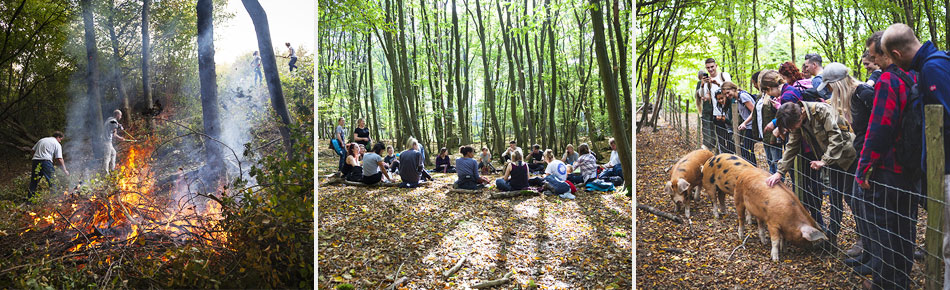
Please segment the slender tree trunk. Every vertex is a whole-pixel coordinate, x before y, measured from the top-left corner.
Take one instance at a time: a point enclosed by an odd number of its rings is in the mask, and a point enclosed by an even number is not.
[[[125,114],[124,120],[127,125],[131,124],[134,115],[131,110],[131,106],[127,95],[126,95],[121,68],[122,58],[121,54],[119,52],[119,42],[115,30],[114,20],[116,13],[116,8],[114,4],[114,0],[110,0],[109,3],[111,12],[108,18],[108,27],[113,55],[113,76],[116,88],[118,98],[122,100],[123,110]]]
[[[367,57],[369,85],[367,92],[367,96],[370,100],[372,113],[371,115],[375,138],[382,139],[379,129],[378,118],[378,114],[376,102],[375,90],[373,78],[374,73],[373,66],[372,48],[373,46],[372,39],[368,33],[366,36],[366,55]]]
[[[482,51],[481,56],[483,65],[484,83],[484,90],[489,113],[490,115],[491,133],[493,137],[492,148],[492,152],[496,152],[502,148],[503,148],[503,139],[501,136],[501,131],[498,124],[498,119],[496,113],[495,93],[489,68],[488,52],[485,39],[486,37],[485,32],[486,30],[481,13],[481,2],[475,4],[477,19],[477,29]],[[497,61],[495,65],[499,65]]]
[[[592,24],[594,32],[594,38],[601,82],[603,83],[604,92],[611,123],[611,128],[615,138],[617,148],[616,149],[620,157],[624,175],[625,187],[628,191],[628,195],[632,195],[632,172],[631,155],[632,151],[628,144],[630,141],[627,137],[627,132],[630,126],[622,123],[620,116],[621,112],[619,97],[619,91],[617,87],[616,80],[613,76],[611,71],[612,65],[607,57],[607,50],[605,40],[603,18],[602,13],[600,9],[590,9],[592,17]],[[589,0],[593,7],[601,7],[598,0]]]
[[[794,39],[795,35],[794,30],[794,8],[793,1],[789,0],[788,14],[790,21],[790,42],[791,58],[793,63],[796,63],[795,42]]]
[[[103,125],[103,119],[101,103],[101,93],[99,87],[98,58],[98,51],[96,44],[95,27],[91,0],[83,0],[80,2],[84,27],[84,41],[87,59],[86,75],[89,117],[85,120],[85,127],[93,129],[95,133],[89,135],[91,146],[95,146],[93,150],[96,159],[102,158],[102,149],[101,132],[104,132]]]
[[[924,8],[928,22],[928,28],[930,33],[930,37],[934,43],[937,43],[937,24],[933,16],[933,0],[924,0]]]
[[[294,141],[290,135],[290,130],[289,126],[294,123],[287,109],[281,86],[279,73],[276,63],[276,59],[271,39],[269,25],[266,13],[261,6],[258,0],[242,0],[243,5],[249,14],[255,27],[261,59],[265,77],[273,108],[281,120],[281,124],[278,128],[283,140],[283,143],[288,156],[296,156],[293,152],[293,147]]]
[[[151,111],[153,108],[153,101],[150,89],[149,73],[150,47],[149,24],[149,17],[151,0],[143,0],[142,15],[142,27],[141,31],[142,37],[142,76],[143,96],[146,103],[146,107]],[[154,120],[151,118],[147,118],[147,122],[149,130],[154,130]]]
[[[625,106],[623,106],[625,114],[621,115],[625,123],[626,119],[632,117],[632,107],[631,92],[627,68],[627,48],[625,43],[626,41],[620,21],[621,17],[619,7],[620,0],[615,0],[613,3],[613,7],[614,17],[612,18],[614,31],[616,36],[617,47],[619,51],[619,66],[620,81],[623,94],[623,98]]]
[[[758,51],[757,18],[757,0],[752,0],[753,26],[752,24],[753,36],[753,54],[754,70],[758,71],[760,66],[759,59]]]
[[[552,15],[550,0],[547,0],[546,6],[548,17],[548,37],[549,43],[548,47],[550,58],[551,73],[552,75],[550,87],[550,102],[547,107],[549,111],[548,116],[549,120],[548,137],[545,143],[549,144],[549,148],[556,145],[557,137],[556,139],[555,115],[555,111],[558,87],[557,76],[557,70],[555,48],[555,40],[553,28],[556,24],[555,10]]]
[[[203,126],[205,133],[213,138],[220,140],[221,131],[218,104],[213,38],[213,0],[199,0],[197,4],[198,60]],[[216,178],[224,178],[226,171],[223,160],[223,150],[222,145],[214,141],[208,140],[204,143],[208,168]],[[212,186],[217,186],[215,182]]]
[[[506,12],[508,19],[507,25],[502,16],[500,1],[496,1],[496,6],[498,13],[499,22],[501,25],[503,41],[508,62],[508,68],[509,86],[513,88],[516,82],[515,69],[515,61],[513,57],[510,30],[511,23],[510,16],[510,11]],[[517,113],[517,102],[515,97],[509,94],[509,101],[511,108],[511,114],[504,114],[504,119],[510,118],[512,122],[515,139],[523,144],[524,141],[519,120]],[[523,100],[524,98],[524,85],[523,70],[519,69],[520,80],[517,82],[518,86],[516,94],[520,95]]]

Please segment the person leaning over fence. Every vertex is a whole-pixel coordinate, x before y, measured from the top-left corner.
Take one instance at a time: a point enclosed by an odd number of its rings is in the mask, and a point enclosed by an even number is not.
[[[856,171],[856,181],[863,190],[866,201],[864,214],[868,217],[870,247],[864,250],[870,252],[868,257],[873,276],[873,288],[878,289],[896,289],[909,287],[916,229],[917,204],[909,195],[914,189],[916,181],[898,158],[898,144],[906,142],[905,133],[901,128],[904,123],[912,121],[906,115],[909,89],[913,86],[915,77],[912,73],[908,73],[891,63],[880,46],[880,38],[883,32],[875,32],[867,42],[870,57],[884,69],[879,81],[875,83],[875,94],[866,134]]]
[[[740,117],[744,120],[748,119],[751,115],[754,109],[755,99],[751,94],[744,90],[739,89],[735,83],[727,82],[722,87],[723,94],[724,94],[730,99],[737,100],[738,104],[738,109]],[[742,139],[740,143],[741,149],[740,155],[755,166],[757,166],[757,163],[755,155],[753,151],[756,140],[756,135],[752,127],[741,128],[735,133],[740,135]]]
[[[778,143],[775,136],[770,132],[765,130],[763,126],[769,123],[775,116],[779,104],[768,94],[760,91],[759,97],[751,114],[743,122],[738,128],[740,130],[752,128],[754,138],[762,141],[764,150],[766,154],[769,172],[774,174],[776,171],[776,163],[781,157],[781,148],[782,144]],[[760,77],[765,71],[753,73],[751,81],[752,86],[759,90],[759,81]],[[749,147],[754,149],[754,146]]]
[[[714,106],[719,109],[714,112],[714,125],[717,138],[717,145],[720,153],[735,153],[735,148],[733,141],[732,134],[734,133],[732,129],[732,111],[731,106],[732,100],[729,95],[724,93],[720,90],[715,94],[716,101]]]
[[[821,56],[815,53],[810,53],[805,55],[805,63],[803,66],[803,70],[807,71],[812,76],[811,82],[812,86],[816,88],[819,87],[824,80],[824,75],[823,77],[824,69],[822,66],[822,60]],[[817,91],[820,93],[822,99],[828,99],[831,93],[826,89]]]
[[[389,173],[385,168],[385,163],[383,157],[380,155],[386,147],[382,142],[379,142],[374,145],[371,152],[364,155],[361,163],[362,165],[362,177],[361,182],[370,185],[378,183],[383,180],[381,178],[385,176],[388,181],[392,182],[393,180]]]
[[[54,187],[53,175],[55,170],[53,162],[54,160],[61,165],[65,175],[69,176],[69,172],[67,169],[63,158],[61,142],[64,137],[63,133],[56,131],[49,137],[40,139],[32,148],[33,153],[32,160],[31,175],[28,190],[28,199],[32,199],[36,191],[41,178],[45,178],[49,186],[50,192],[53,193],[55,186]]]
[[[840,63],[831,63],[824,69],[824,81],[821,86],[827,86],[832,95],[829,101],[838,113],[839,117],[854,125],[855,138],[852,145],[856,152],[861,152],[873,103],[874,89],[861,81],[849,75],[850,71],[846,66]],[[829,179],[833,186],[829,186],[829,190],[843,189],[842,192],[855,218],[855,222],[859,236],[858,242],[846,252],[853,256],[859,256],[864,245],[863,241],[868,236],[866,218],[863,210],[865,199],[859,188],[855,191],[854,181],[850,175],[854,173],[858,162],[854,162],[846,172],[837,172],[833,170],[829,173]],[[856,266],[856,272],[870,274],[870,268],[860,266],[868,260],[854,259],[847,264]]]
[[[783,175],[791,169],[792,163],[800,152],[805,158],[803,171],[806,175],[803,181],[807,185],[804,191],[802,203],[822,228],[827,229],[830,245],[836,245],[836,238],[840,229],[842,214],[842,192],[850,193],[851,184],[840,184],[845,174],[852,171],[845,168],[851,168],[857,155],[852,146],[854,135],[848,123],[839,117],[835,109],[830,104],[818,102],[803,102],[795,103],[789,102],[781,106],[777,113],[777,127],[788,134],[788,142],[782,159],[778,164],[777,172],[765,181],[771,187],[781,181]],[[835,188],[830,194],[832,205],[830,215],[832,222],[826,227],[823,221],[821,211],[822,197],[820,188],[817,184],[819,169],[826,166],[830,168],[829,176]]]
[[[950,58],[946,52],[938,50],[931,40],[921,44],[910,27],[904,24],[898,23],[890,26],[883,34],[881,44],[885,54],[889,56],[899,67],[918,73],[917,86],[923,104],[941,104],[944,109],[943,123],[944,135],[950,134],[950,81]],[[950,286],[950,222],[946,222],[950,214],[950,208],[949,203],[944,205],[943,242],[943,257],[945,265],[944,278],[944,287]],[[950,197],[950,153],[950,138],[944,136],[944,192],[946,197]],[[921,164],[922,169],[927,168]],[[919,109],[923,112],[922,105]],[[950,198],[946,198],[947,202]]]

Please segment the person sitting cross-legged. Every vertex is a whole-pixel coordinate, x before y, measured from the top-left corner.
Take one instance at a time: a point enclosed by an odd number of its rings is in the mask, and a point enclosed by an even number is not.
[[[495,180],[496,186],[499,191],[507,191],[520,190],[529,187],[529,171],[527,163],[523,162],[523,158],[521,150],[511,152],[511,161],[506,164],[504,176]]]
[[[490,182],[487,178],[480,176],[478,170],[478,162],[473,158],[475,157],[474,148],[468,145],[460,147],[459,152],[464,156],[456,159],[456,167],[458,179],[453,186],[456,188],[474,190],[482,188]]]
[[[574,172],[568,175],[567,179],[576,185],[580,185],[597,178],[597,170],[596,157],[590,152],[589,145],[585,143],[583,143],[578,146],[578,152],[580,155],[574,163]]]
[[[450,159],[448,155],[447,148],[444,147],[440,149],[440,153],[436,158],[436,163],[434,172],[445,173],[455,173],[455,168],[451,164]]]
[[[361,182],[371,185],[380,182],[384,176],[385,176],[388,181],[394,181],[387,170],[385,170],[385,165],[383,157],[379,155],[383,152],[385,145],[381,142],[374,144],[372,152],[364,155],[362,162],[362,174],[363,174]]]
[[[420,182],[421,171],[425,171],[420,165],[422,161],[422,154],[415,148],[418,148],[418,141],[414,138],[410,137],[407,145],[407,149],[399,154],[398,161],[399,159],[399,175],[402,181],[399,185],[399,187],[408,188],[413,188],[418,186]]]
[[[567,177],[567,168],[565,164],[555,158],[552,150],[548,149],[544,153],[544,157],[548,164],[545,170],[544,184],[545,194],[554,195],[558,195],[563,198],[573,199],[575,197],[570,193],[571,187],[565,182]]]

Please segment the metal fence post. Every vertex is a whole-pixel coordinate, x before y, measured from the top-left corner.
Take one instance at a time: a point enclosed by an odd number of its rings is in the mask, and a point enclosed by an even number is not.
[[[943,184],[945,164],[943,126],[943,106],[938,104],[925,105],[925,139],[927,151],[926,158],[926,184],[928,201],[927,206],[927,227],[925,241],[926,251],[931,254],[926,256],[925,266],[927,278],[926,283],[926,289],[942,289],[944,265],[942,259],[943,251],[942,247],[943,239],[943,217],[945,200]]]
[[[734,144],[734,151],[738,156],[742,157],[742,152],[740,144],[740,133],[738,129],[740,122],[739,123],[740,117],[738,110],[739,106],[737,102],[733,102],[731,105],[732,113],[732,129],[733,133],[732,135]]]

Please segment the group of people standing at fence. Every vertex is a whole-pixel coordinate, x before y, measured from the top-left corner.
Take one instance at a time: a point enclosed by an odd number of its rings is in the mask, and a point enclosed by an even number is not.
[[[472,190],[481,189],[493,182],[483,175],[499,172],[503,176],[493,181],[499,191],[519,190],[536,187],[548,194],[569,198],[573,198],[572,189],[580,185],[599,179],[615,184],[623,183],[623,172],[615,141],[612,137],[608,142],[611,147],[611,154],[608,164],[599,165],[589,145],[585,143],[579,145],[576,152],[573,145],[569,144],[561,158],[557,159],[552,149],[541,150],[541,146],[536,144],[531,147],[531,152],[526,156],[516,141],[510,141],[509,146],[501,156],[505,164],[502,170],[497,170],[491,163],[492,157],[487,147],[482,147],[478,154],[472,146],[459,146],[460,157],[456,159],[453,167],[447,148],[441,148],[435,159],[435,167],[431,173],[456,173],[459,179],[453,184],[455,188]],[[413,188],[433,178],[425,167],[425,149],[415,138],[409,138],[404,151],[395,154],[393,147],[380,142],[373,143],[364,120],[360,118],[353,132],[350,144],[345,141],[347,137],[344,118],[339,118],[330,143],[331,147],[339,157],[338,169],[342,178],[348,181],[375,184],[383,181],[396,182],[394,175],[400,175],[399,187]],[[542,176],[530,178],[532,174]]]
[[[752,94],[738,87],[741,82],[733,82],[729,74],[720,71],[714,59],[708,59],[696,85],[697,103],[701,103],[703,146],[725,153],[734,153],[733,134],[740,134],[739,155],[755,164],[754,144],[762,142],[771,176],[764,182],[772,186],[784,180],[786,173],[790,173],[802,190],[801,201],[829,238],[829,247],[836,247],[842,219],[843,201],[851,208],[859,238],[856,244],[844,253],[852,258],[844,260],[856,273],[874,278],[863,286],[875,289],[907,289],[911,286],[910,274],[915,256],[918,207],[927,199],[923,196],[925,155],[923,108],[924,104],[939,104],[944,108],[943,135],[950,133],[950,62],[947,52],[938,50],[930,40],[921,44],[910,27],[899,23],[870,35],[864,45],[866,51],[860,60],[870,75],[866,81],[856,79],[845,65],[835,62],[823,67],[821,57],[816,54],[807,54],[801,72],[793,62],[785,62],[775,70],[762,70],[753,74],[749,84],[759,94]],[[943,222],[945,272],[944,285],[950,285],[950,223]],[[825,190],[831,202],[829,225],[822,220],[821,206]],[[950,201],[950,166],[944,166],[944,193]],[[733,129],[732,103],[736,103],[741,122]],[[950,138],[944,137],[945,164],[950,155]],[[798,167],[792,165],[799,156],[804,158]],[[944,219],[950,216],[950,207],[945,206]],[[828,183],[822,184],[821,172],[825,172]]]

